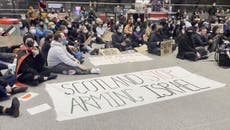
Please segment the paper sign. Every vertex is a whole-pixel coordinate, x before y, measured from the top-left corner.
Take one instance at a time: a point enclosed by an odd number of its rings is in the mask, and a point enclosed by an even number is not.
[[[23,101],[27,101],[39,95],[38,93],[29,92],[23,95],[24,96],[19,97],[19,100]]]
[[[51,107],[47,104],[43,104],[32,108],[27,109],[28,112],[32,115],[33,115],[46,111],[51,109]]]
[[[105,65],[114,64],[129,63],[136,62],[149,61],[153,59],[149,57],[140,53],[126,53],[128,54],[112,55],[100,56],[94,57],[90,57],[89,59],[91,63],[95,66]]]

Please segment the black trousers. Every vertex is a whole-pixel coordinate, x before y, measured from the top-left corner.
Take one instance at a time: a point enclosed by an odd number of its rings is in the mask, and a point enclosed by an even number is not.
[[[120,51],[124,51],[132,49],[132,44],[130,40],[128,39],[127,38],[124,42],[126,43],[126,46],[118,45],[113,45],[113,47],[114,47],[120,50]]]
[[[156,55],[160,56],[161,49],[158,47],[154,47],[156,48],[148,48],[148,52],[152,54],[156,54]]]
[[[65,74],[69,74],[65,72],[67,72],[71,70],[75,71],[75,74],[79,74],[82,75],[86,74],[90,74],[90,70],[81,70],[80,68],[67,65],[63,63],[61,63],[51,68],[52,72],[54,73]]]
[[[11,53],[7,53],[1,52],[0,55],[0,60],[5,62],[12,63],[13,63],[15,56],[15,54]]]
[[[24,73],[20,75],[17,79],[19,82],[24,83],[31,86],[36,86],[41,83],[44,82],[44,77],[46,77],[50,76],[51,71],[49,70],[51,69],[44,69],[43,71],[38,74],[30,73]],[[34,79],[34,75],[35,76],[38,75],[39,75],[39,78],[38,79]]]
[[[144,43],[144,41],[132,41],[132,46],[133,48],[138,47],[139,47],[139,44],[143,45]]]
[[[194,61],[199,60],[197,57],[197,53],[195,52],[185,52],[184,54],[184,58],[189,60]],[[201,56],[201,58],[199,59],[204,59],[202,58],[207,57],[208,52],[205,48],[201,47],[196,49],[197,51]]]

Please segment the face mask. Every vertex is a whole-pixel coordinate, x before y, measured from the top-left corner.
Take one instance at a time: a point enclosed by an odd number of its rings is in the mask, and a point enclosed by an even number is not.
[[[48,19],[45,19],[45,23],[48,23],[49,22]]]
[[[45,24],[42,22],[40,22],[39,25],[43,26]]]
[[[62,38],[62,42],[64,46],[65,45],[67,44],[67,39],[66,38]]]
[[[36,34],[36,29],[32,29],[31,28],[30,33],[35,34]]]
[[[187,32],[187,36],[190,37],[192,36],[193,32]]]
[[[65,28],[64,33],[67,34],[68,32],[67,28],[66,30]]]
[[[24,16],[20,18],[23,20],[26,20],[26,17]]]
[[[72,25],[70,24],[69,23],[68,28],[72,28]]]
[[[140,29],[136,29],[137,32],[140,32]]]
[[[22,28],[23,26],[23,24],[19,24],[19,28]]]
[[[32,41],[27,41],[26,44],[26,46],[30,48],[34,46],[34,42]]]
[[[88,33],[88,30],[85,30],[82,32],[87,33]]]
[[[51,28],[54,29],[55,29],[55,25],[52,25]]]
[[[122,33],[124,31],[122,29],[118,29],[118,33]]]

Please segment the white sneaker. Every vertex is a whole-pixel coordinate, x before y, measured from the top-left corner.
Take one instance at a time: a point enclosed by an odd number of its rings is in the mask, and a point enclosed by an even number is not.
[[[75,75],[76,73],[76,71],[74,70],[70,70],[66,71],[61,72],[65,75]]]
[[[91,70],[91,74],[100,74],[101,72],[102,71],[98,68],[92,68]]]

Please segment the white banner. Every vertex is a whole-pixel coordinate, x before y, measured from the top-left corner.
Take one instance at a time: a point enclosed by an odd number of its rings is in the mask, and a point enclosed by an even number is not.
[[[114,64],[118,64],[130,62],[130,63],[135,62],[140,62],[152,60],[153,59],[149,57],[140,53],[124,53],[126,54],[111,55],[105,56],[89,57],[90,62],[95,66],[105,65]]]
[[[80,80],[69,82],[50,84],[46,84],[46,89],[53,101],[54,107],[56,111],[57,115],[57,120],[60,121],[79,118],[114,111],[138,106],[171,99],[201,92],[218,88],[226,86],[225,84],[214,81],[191,73],[182,68],[178,67],[171,67],[169,68],[157,69],[123,74]]]

